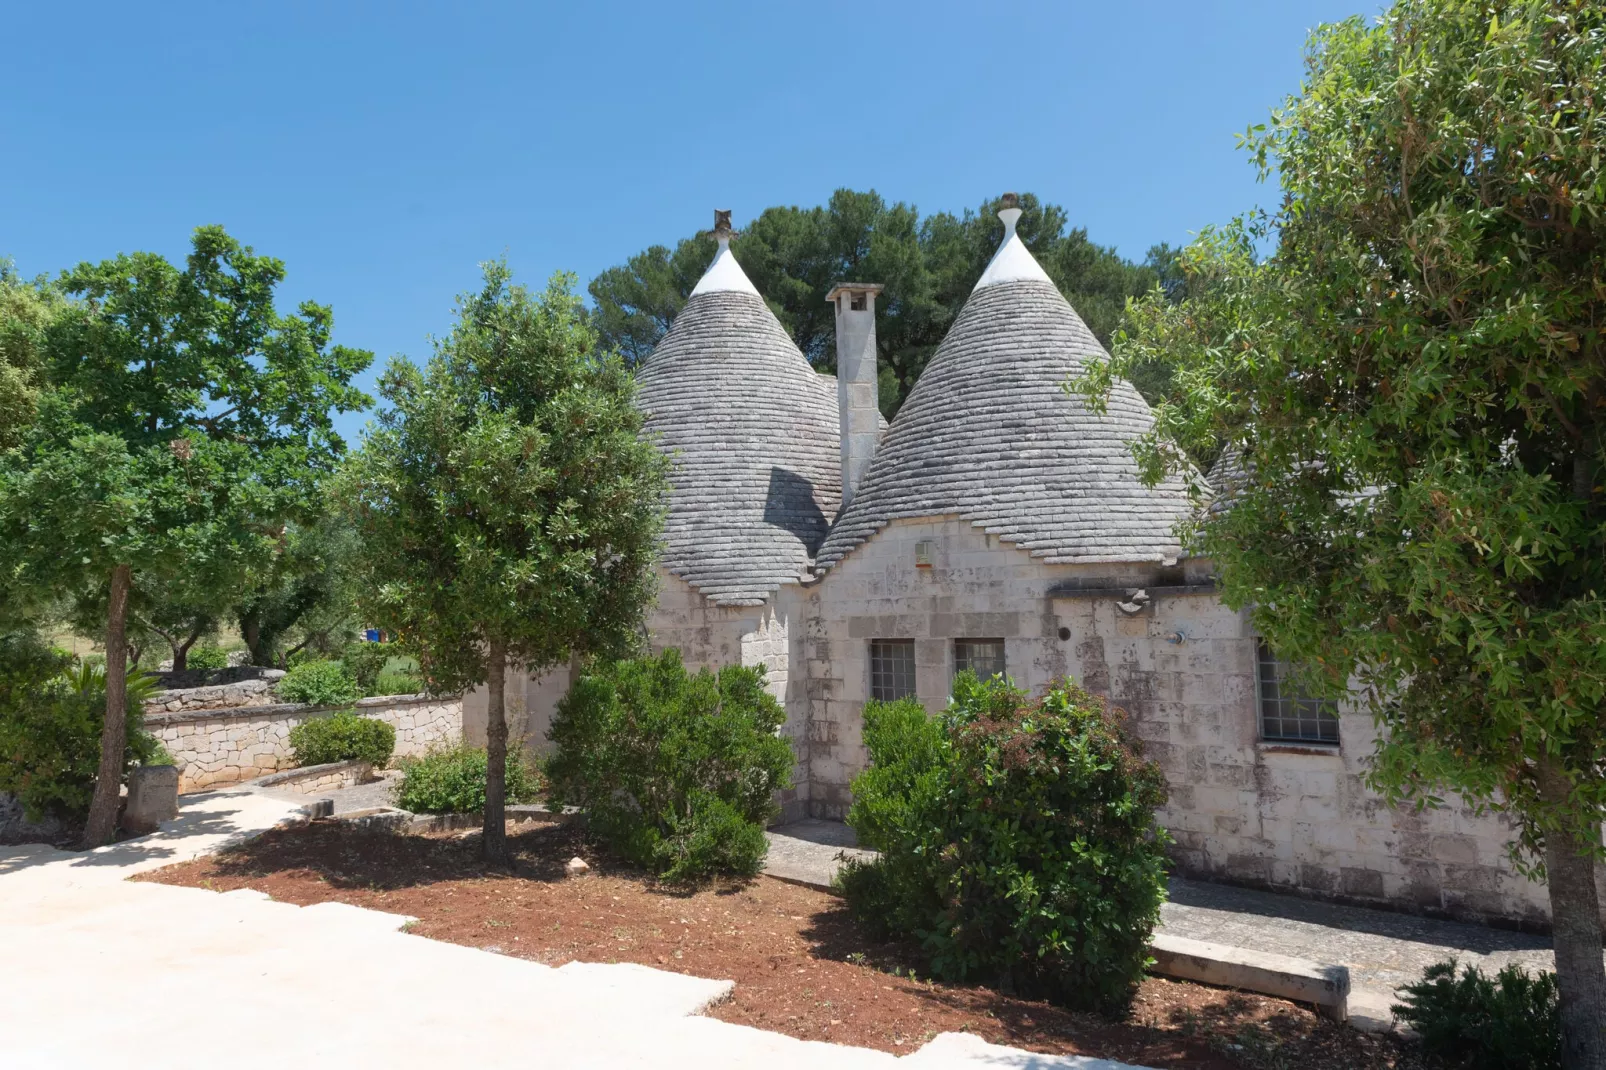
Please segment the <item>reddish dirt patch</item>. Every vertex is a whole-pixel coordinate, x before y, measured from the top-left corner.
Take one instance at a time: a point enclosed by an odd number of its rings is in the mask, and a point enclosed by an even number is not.
[[[1161,1068],[1274,1070],[1378,1070],[1421,1066],[1413,1050],[1391,1039],[1368,1038],[1285,1001],[1155,978],[1146,980],[1126,1021],[1114,1022],[981,988],[917,980],[917,962],[901,947],[872,939],[832,895],[768,878],[689,890],[663,887],[598,851],[572,826],[542,823],[509,828],[517,865],[511,874],[485,869],[476,858],[477,840],[461,834],[407,837],[320,822],[297,829],[278,830],[222,855],[157,871],[141,879],[226,891],[247,886],[299,905],[333,900],[418,917],[414,933],[548,963],[628,961],[737,983],[732,999],[710,1012],[718,1018],[796,1036],[908,1053],[942,1031],[970,1031],[990,1041],[1040,1052],[1094,1055]],[[566,880],[562,864],[577,854],[594,867],[586,876]]]

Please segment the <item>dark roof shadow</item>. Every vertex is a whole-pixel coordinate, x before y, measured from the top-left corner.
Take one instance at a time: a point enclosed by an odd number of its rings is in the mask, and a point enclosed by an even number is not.
[[[771,467],[763,517],[764,521],[784,529],[799,539],[812,559],[824,539],[830,520],[825,516],[816,499],[814,485],[810,480],[794,472],[778,467]]]

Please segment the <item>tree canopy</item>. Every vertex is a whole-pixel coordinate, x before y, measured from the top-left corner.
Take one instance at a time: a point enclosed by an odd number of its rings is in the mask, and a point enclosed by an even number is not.
[[[1542,860],[1552,904],[1568,1066],[1606,1067],[1606,993],[1594,875],[1606,789],[1606,176],[1606,8],[1578,0],[1402,0],[1374,26],[1356,18],[1315,32],[1303,91],[1244,139],[1263,173],[1281,181],[1282,206],[1207,233],[1181,257],[1190,296],[1177,306],[1155,298],[1138,303],[1112,363],[1077,386],[1098,397],[1112,375],[1162,355],[1177,362],[1173,386],[1139,452],[1150,475],[1184,468],[1182,450],[1228,449],[1242,475],[1221,488],[1231,507],[1204,514],[1189,540],[1217,563],[1224,600],[1252,608],[1254,623],[1282,653],[1306,664],[1310,685],[1340,695],[1352,681],[1383,729],[1371,779],[1394,799],[1434,805],[1446,790],[1506,812],[1519,824],[1526,860]]]
[[[823,372],[835,370],[834,316],[825,296],[838,281],[879,282],[887,287],[878,306],[877,336],[882,408],[888,417],[894,413],[937,348],[1003,236],[995,200],[957,216],[943,211],[922,217],[916,207],[902,202],[888,205],[878,193],[838,189],[825,207],[768,207],[733,239],[731,250],[808,360]],[[1017,232],[1102,343],[1108,343],[1128,300],[1168,281],[1175,250],[1157,245],[1140,266],[1089,240],[1085,229],[1070,227],[1066,210],[1025,193]],[[631,365],[643,360],[669,328],[714,255],[716,244],[711,230],[680,240],[673,250],[657,244],[600,274],[590,285],[594,323],[605,345],[616,347]],[[1141,389],[1164,382],[1164,370],[1152,366],[1134,371]]]
[[[509,664],[538,672],[580,654],[619,654],[639,643],[654,582],[652,563],[660,530],[667,461],[642,434],[643,416],[633,403],[634,379],[616,354],[599,347],[567,275],[556,275],[539,297],[512,283],[505,263],[487,264],[483,290],[460,299],[457,323],[425,367],[395,359],[382,377],[381,393],[390,406],[342,475],[339,493],[360,535],[364,599],[373,622],[393,631],[414,652],[434,688],[455,691],[488,684],[488,764],[483,851],[490,862],[507,862],[503,816],[506,732],[502,689]]]
[[[85,839],[92,847],[111,836],[121,763],[127,614],[132,591],[181,576],[186,595],[225,599],[246,572],[270,559],[285,521],[312,509],[320,483],[344,450],[329,413],[364,408],[370,400],[349,383],[371,360],[370,353],[330,344],[331,312],[309,301],[289,316],[276,311],[272,292],[285,275],[282,263],[238,243],[219,227],[201,227],[183,269],[152,253],[129,254],[64,272],[58,287],[69,300],[32,339],[40,359],[33,419],[16,445],[0,453],[0,574],[17,590],[106,605],[107,703],[102,772]],[[13,320],[0,333],[17,337]]]

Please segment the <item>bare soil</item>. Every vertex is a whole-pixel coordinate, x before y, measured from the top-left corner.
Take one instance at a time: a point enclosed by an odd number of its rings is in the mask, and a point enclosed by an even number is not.
[[[557,822],[510,826],[514,871],[487,870],[477,858],[477,833],[405,836],[318,821],[301,828],[278,830],[217,856],[162,869],[139,879],[225,891],[248,887],[295,904],[337,901],[418,918],[410,932],[554,965],[573,960],[637,963],[736,983],[732,998],[709,1013],[721,1019],[800,1037],[908,1053],[943,1031],[970,1031],[991,1042],[1039,1052],[1105,1057],[1159,1068],[1281,1070],[1417,1070],[1425,1064],[1412,1047],[1394,1038],[1369,1037],[1319,1018],[1309,1007],[1266,997],[1156,978],[1146,979],[1126,1019],[1116,1022],[981,987],[932,982],[906,948],[872,938],[834,895],[769,878],[688,889],[661,885],[589,844],[578,827]],[[562,866],[577,855],[593,868],[584,876],[567,879]]]

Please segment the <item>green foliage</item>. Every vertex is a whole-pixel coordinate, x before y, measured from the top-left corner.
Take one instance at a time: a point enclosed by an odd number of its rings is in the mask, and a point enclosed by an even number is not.
[[[420,759],[403,761],[404,775],[397,794],[397,805],[409,812],[467,814],[483,812],[486,796],[487,753],[483,748],[462,747],[433,751]],[[541,789],[540,774],[515,749],[506,758],[506,802],[525,803],[536,801]]]
[[[470,687],[486,681],[486,646],[494,639],[505,641],[509,658],[536,670],[565,661],[576,651],[629,649],[636,641],[653,584],[651,564],[659,528],[665,462],[641,434],[643,417],[632,403],[634,381],[614,354],[599,351],[567,276],[557,275],[539,297],[511,284],[505,264],[487,264],[484,290],[460,300],[458,323],[425,368],[394,360],[383,377],[380,390],[389,405],[341,480],[342,499],[359,534],[360,589],[369,621],[401,637],[403,646],[417,654],[425,676],[445,691]]]
[[[832,286],[845,279],[881,282],[887,289],[878,305],[877,339],[882,375],[881,406],[889,417],[896,411],[951,325],[997,247],[1003,232],[994,200],[960,216],[942,212],[922,217],[916,207],[900,202],[889,206],[877,193],[839,189],[826,206],[807,209],[777,206],[766,209],[733,240],[733,253],[810,362],[825,372],[835,368],[834,315],[824,297]],[[1106,344],[1120,320],[1125,302],[1154,288],[1175,254],[1167,245],[1150,251],[1151,264],[1137,265],[1088,240],[1086,230],[1068,227],[1066,211],[1025,193],[1018,233],[1099,339]],[[701,232],[669,248],[657,245],[600,274],[588,288],[597,305],[592,317],[606,344],[617,347],[632,364],[641,362],[666,332],[715,254],[712,232]],[[1150,374],[1135,376],[1141,389],[1164,377],[1163,363]]]
[[[106,678],[102,666],[73,663],[70,656],[49,649],[32,636],[0,637],[0,790],[17,796],[31,820],[47,814],[80,821],[88,811],[98,770]],[[156,688],[151,678],[136,673],[129,676],[124,774],[138,764],[155,764],[163,751],[158,741],[142,729],[142,700]]]
[[[327,510],[321,502],[317,516],[311,523],[289,523],[270,564],[254,570],[233,603],[233,612],[254,664],[284,667],[296,651],[309,651],[324,657],[336,656],[356,638],[361,623],[357,605],[356,532],[340,510]]]
[[[582,675],[558,705],[549,735],[558,748],[549,766],[554,803],[574,803],[587,809],[589,826],[618,852],[671,881],[693,880],[717,873],[751,875],[759,870],[767,847],[762,827],[775,812],[773,793],[790,785],[791,747],[778,733],[786,717],[778,702],[764,689],[762,669],[737,666],[688,674],[673,648],[658,657],[598,664]]]
[[[1166,797],[1166,782],[1157,765],[1144,760],[1120,713],[1071,682],[1060,682],[1036,702],[1003,681],[980,682],[966,672],[955,679],[953,703],[935,720],[914,700],[866,705],[864,731],[872,765],[853,782],[854,803],[847,818],[864,844],[882,852],[878,861],[845,869],[841,885],[855,914],[893,935],[920,941],[934,975],[948,980],[991,983],[1068,1006],[1119,1014],[1129,1004],[1147,962],[1148,941],[1164,898],[1166,837],[1154,815]]]
[[[301,723],[290,731],[289,742],[299,767],[355,760],[365,761],[377,768],[383,768],[389,761],[395,746],[395,727],[385,721],[362,717],[349,710],[343,710],[326,717],[316,717]]]
[[[359,640],[346,644],[341,655],[341,663],[353,677],[364,695],[386,694],[390,692],[377,690],[381,674],[393,652],[386,644]]]
[[[409,671],[387,669],[380,672],[370,693],[374,695],[406,695],[423,693],[426,689],[426,682],[415,673]]]
[[[46,279],[26,280],[18,276],[11,262],[0,258],[0,451],[18,444],[27,425],[32,421],[46,361],[45,336],[52,321],[66,307],[62,295]]]
[[[1403,1002],[1392,1007],[1396,1018],[1419,1033],[1423,1048],[1452,1066],[1476,1070],[1559,1070],[1563,1065],[1556,975],[1545,972],[1532,975],[1516,965],[1506,966],[1492,979],[1473,966],[1465,966],[1458,977],[1454,959],[1427,967],[1422,980],[1403,987]]]
[[[364,695],[357,681],[341,662],[326,660],[309,660],[293,666],[274,686],[278,694],[284,701],[324,706],[349,704]]]
[[[202,644],[191,648],[188,652],[186,668],[200,670],[216,670],[228,667],[228,653],[218,646],[211,644]]]
[[[1341,695],[1352,679],[1384,730],[1372,781],[1392,799],[1437,806],[1445,789],[1515,817],[1532,853],[1551,831],[1598,851],[1606,779],[1606,263],[1606,9],[1599,4],[1402,0],[1377,24],[1358,18],[1322,28],[1311,38],[1304,91],[1245,137],[1254,159],[1282,184],[1283,208],[1207,232],[1181,256],[1190,296],[1180,305],[1141,302],[1111,364],[1082,385],[1094,394],[1133,363],[1164,353],[1178,365],[1172,392],[1138,451],[1151,477],[1180,466],[1179,449],[1227,448],[1245,460],[1248,477],[1230,489],[1234,508],[1206,515],[1187,540],[1216,563],[1226,603],[1252,607],[1254,623],[1286,657],[1310,668],[1307,691]]]

